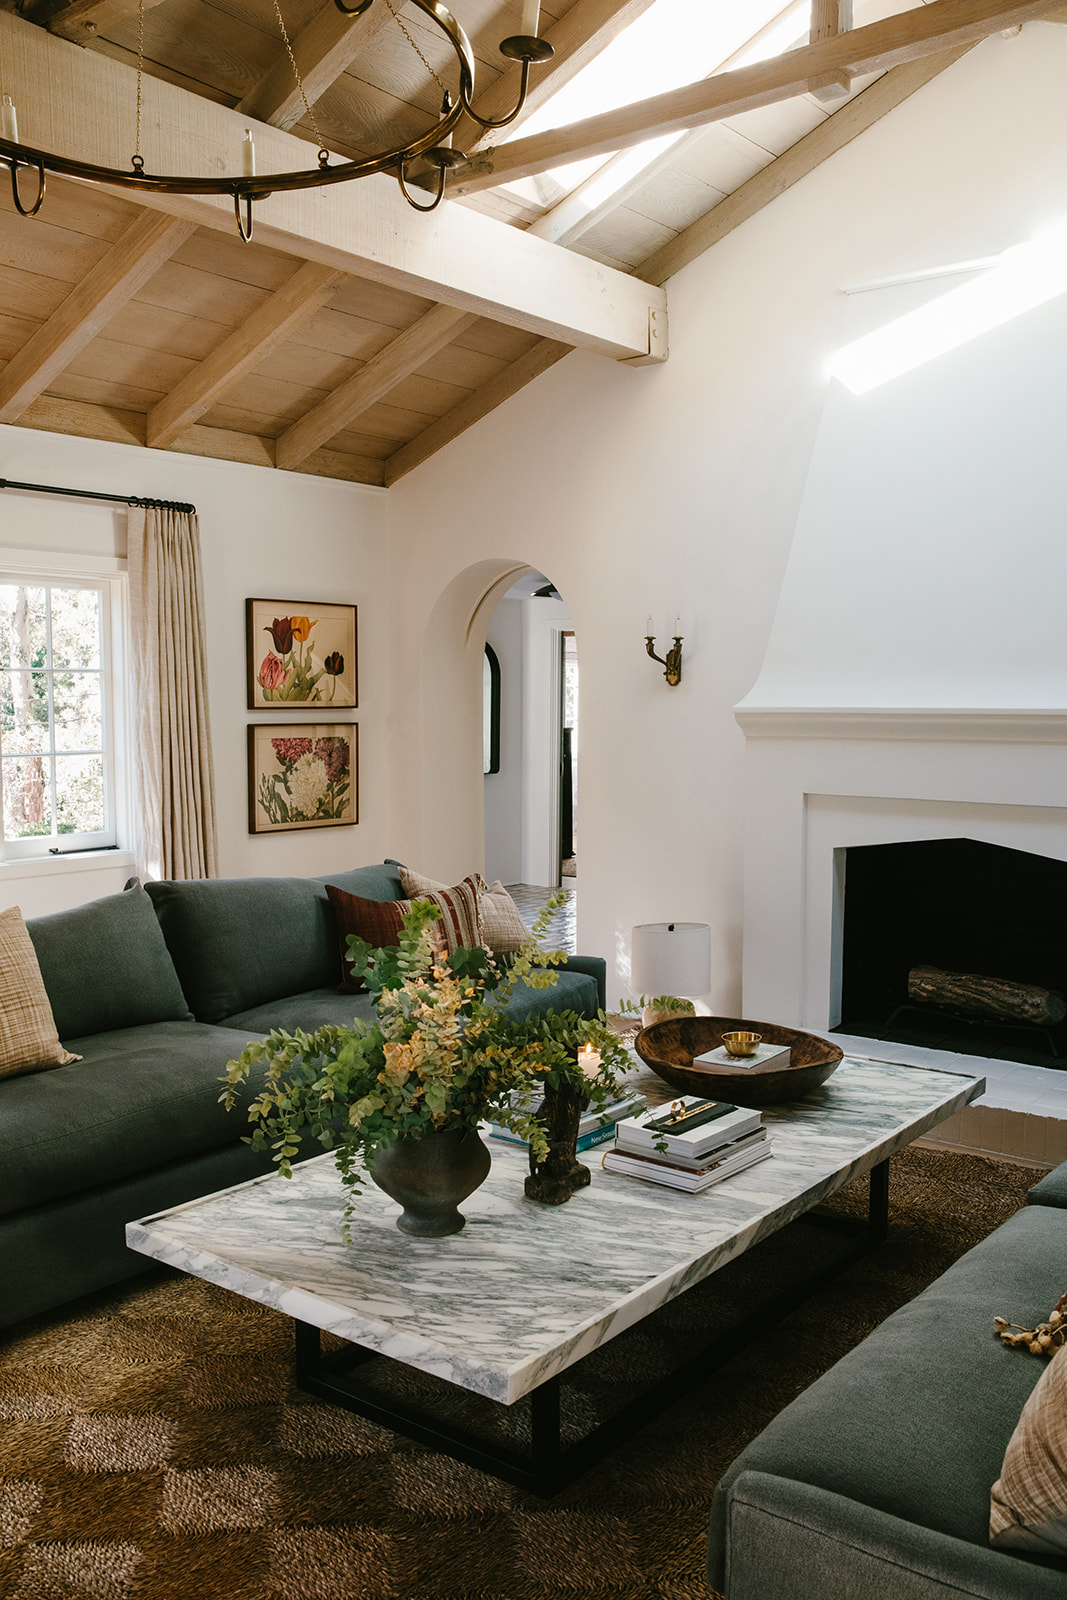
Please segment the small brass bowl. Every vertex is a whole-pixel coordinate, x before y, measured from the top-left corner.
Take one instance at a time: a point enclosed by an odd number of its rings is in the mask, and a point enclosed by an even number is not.
[[[760,1033],[744,1031],[726,1033],[722,1035],[722,1044],[730,1055],[734,1057],[747,1057],[755,1054],[763,1037]]]

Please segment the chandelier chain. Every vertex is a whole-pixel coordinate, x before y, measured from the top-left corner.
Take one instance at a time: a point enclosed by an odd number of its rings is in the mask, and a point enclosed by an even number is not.
[[[446,85],[428,60],[415,39],[401,18],[391,0],[385,0],[386,7],[432,77],[445,95],[449,92]]]
[[[138,11],[138,46],[136,110],[135,149],[132,164],[135,170],[143,170],[143,159],[141,149],[143,82],[144,36],[145,0],[139,0]]]
[[[324,143],[313,109],[308,99],[289,36],[284,22],[279,0],[274,0],[274,8],[283,40],[306,115],[320,148],[320,158]]]

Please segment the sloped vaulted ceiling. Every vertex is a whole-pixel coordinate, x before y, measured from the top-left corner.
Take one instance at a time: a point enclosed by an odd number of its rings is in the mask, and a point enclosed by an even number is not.
[[[667,359],[667,278],[990,33],[1054,12],[1039,0],[935,0],[890,17],[869,5],[846,30],[840,0],[815,0],[811,19],[796,14],[797,48],[743,65],[730,58],[711,77],[630,107],[492,146],[472,123],[457,132],[470,161],[451,176],[448,201],[428,217],[411,210],[385,175],[322,191],[275,195],[257,206],[254,241],[239,240],[229,199],[141,195],[52,176],[38,217],[18,216],[8,182],[0,183],[0,421],[380,485],[391,484],[576,347],[637,366]],[[439,102],[433,31],[396,5],[426,60],[412,49],[385,0],[353,22],[323,0],[281,0],[315,125],[297,92],[271,0],[143,0],[77,0],[0,0],[0,90],[16,104],[24,142],[125,169],[132,149],[139,31],[143,21],[145,154],[148,171],[237,171],[244,127],[254,129],[259,172],[312,165],[319,142],[352,159],[428,126]],[[539,29],[556,51],[536,80],[525,114],[534,112],[658,0],[545,0]],[[515,94],[514,74],[496,44],[519,27],[519,0],[454,0],[478,61],[477,107],[498,115]],[[662,132],[685,134],[669,151],[594,202],[523,181],[585,156],[604,161]]]

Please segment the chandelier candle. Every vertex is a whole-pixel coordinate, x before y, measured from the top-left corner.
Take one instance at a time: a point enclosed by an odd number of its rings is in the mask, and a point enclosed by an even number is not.
[[[246,129],[242,145],[242,174],[246,177],[255,177],[255,148],[250,128]]]
[[[10,96],[5,95],[0,106],[0,134],[4,139],[14,143],[18,143],[18,134],[16,109],[11,100]]]
[[[539,23],[540,0],[524,0],[520,31],[522,36],[531,37],[537,37],[537,31]]]

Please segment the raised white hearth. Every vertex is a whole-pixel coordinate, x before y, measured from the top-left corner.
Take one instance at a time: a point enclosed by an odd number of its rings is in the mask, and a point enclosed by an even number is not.
[[[1067,862],[1067,715],[1059,711],[776,708],[748,702],[736,714],[747,740],[747,819],[743,980],[743,1014],[824,1033],[839,1023],[845,851],[855,846],[966,838]],[[1049,1163],[1067,1158],[1067,1072],[981,1058],[990,1092],[938,1134],[942,1142]],[[942,1063],[950,1070],[976,1071],[975,1058],[845,1037],[844,1048],[888,1059]],[[918,894],[913,914],[924,917],[922,897]]]

